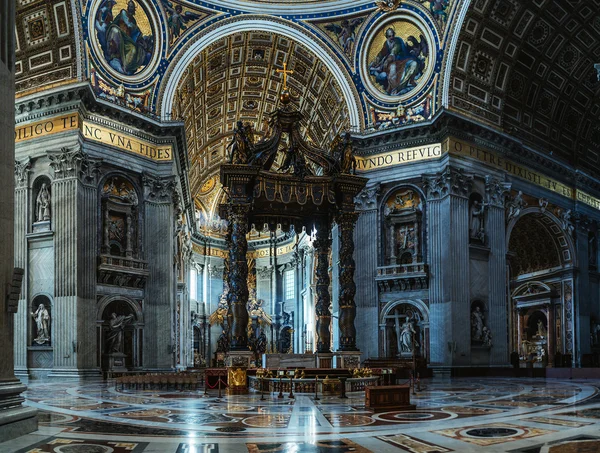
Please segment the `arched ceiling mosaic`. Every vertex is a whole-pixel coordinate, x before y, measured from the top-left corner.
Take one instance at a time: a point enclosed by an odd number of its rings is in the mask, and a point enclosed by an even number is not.
[[[76,81],[81,77],[80,38],[80,25],[79,20],[73,21],[73,17],[80,17],[79,5],[71,0],[16,0],[17,11],[16,18],[16,59],[15,67],[17,96],[22,96]]]
[[[456,48],[450,82],[449,104],[451,108],[500,128],[538,149],[595,174],[600,173],[600,87],[593,64],[600,62],[600,0],[473,0],[464,21]]]
[[[347,106],[339,86],[325,66],[318,58],[303,46],[281,35],[262,32],[238,33],[221,39],[202,51],[192,62],[184,74],[177,89],[174,110],[175,115],[185,121],[191,170],[190,181],[192,194],[196,195],[206,213],[214,202],[215,190],[221,186],[215,179],[220,165],[226,158],[228,145],[238,120],[251,123],[258,138],[267,132],[266,119],[279,105],[279,96],[283,87],[283,76],[276,70],[282,70],[284,62],[293,73],[287,78],[293,104],[304,116],[305,136],[315,144],[326,148],[337,135],[350,127]]]

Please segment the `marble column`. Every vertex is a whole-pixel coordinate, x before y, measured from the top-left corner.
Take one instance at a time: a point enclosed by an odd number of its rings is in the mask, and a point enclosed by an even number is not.
[[[509,311],[507,302],[506,267],[506,256],[507,250],[505,220],[505,200],[510,190],[510,184],[498,180],[488,176],[485,183],[486,200],[488,207],[487,214],[486,231],[490,250],[489,261],[489,290],[487,327],[491,330],[493,345],[490,352],[490,365],[508,365],[510,354],[508,340],[509,335],[508,326]]]
[[[378,329],[379,323],[378,296],[378,287],[375,279],[378,262],[378,249],[380,229],[377,224],[377,199],[380,189],[380,185],[364,188],[356,198],[356,208],[360,213],[354,232],[356,273],[355,271],[357,316],[356,325],[358,330],[357,345],[362,354],[361,359],[379,356],[378,335],[371,334]]]
[[[355,324],[356,314],[356,304],[355,300],[356,290],[356,285],[354,279],[355,266],[354,253],[354,229],[358,216],[358,212],[348,212],[337,215],[337,222],[340,232],[340,251],[339,255],[340,259],[339,278],[340,284],[339,307],[339,330],[340,338],[339,351],[357,351],[356,342],[356,328]]]
[[[473,178],[460,170],[449,166],[437,175],[424,175],[424,185],[427,195],[427,221],[429,234],[430,296],[431,366],[466,365],[470,363],[470,335],[465,335],[465,320],[470,319],[469,268],[469,196]]]
[[[314,245],[317,262],[316,271],[316,287],[317,299],[315,308],[316,322],[316,333],[317,339],[316,352],[321,353],[330,353],[330,346],[331,342],[330,333],[331,315],[330,308],[331,298],[329,290],[330,281],[329,270],[329,257],[331,248],[330,227],[326,223],[318,226],[316,237]]]
[[[14,138],[14,105],[15,97],[14,62],[14,22],[15,2],[5,2],[5,13],[0,19],[0,45],[8,49],[6,62],[0,60],[0,131],[3,138],[0,142],[0,228],[2,232],[0,238],[0,343],[2,347],[0,351],[0,442],[37,430],[37,410],[22,406],[23,399],[20,394],[27,388],[14,376],[13,322],[14,314],[18,308],[20,284],[13,285],[14,255],[14,156],[15,149]]]
[[[556,335],[554,309],[555,311],[554,305],[550,303],[547,309],[547,318],[548,326],[547,324],[548,342],[548,367],[554,367],[554,357],[556,353]]]
[[[27,241],[26,237],[31,219],[29,215],[29,175],[31,171],[31,163],[29,158],[20,162],[15,160],[15,201],[14,242],[15,246],[14,253],[15,267],[26,269],[22,285],[17,315],[15,315],[14,331],[15,375],[28,377],[27,351],[28,345],[28,322],[30,318],[29,309],[27,302],[28,287],[27,256]]]
[[[230,206],[229,221],[232,226],[231,246],[229,250],[229,276],[230,292],[229,294],[230,306],[233,317],[231,332],[231,351],[248,351],[248,337],[247,333],[248,317],[247,304],[249,295],[248,284],[248,266],[247,257],[248,245],[246,236],[248,231],[248,226],[247,222],[249,209],[248,205],[235,204]]]
[[[144,191],[144,248],[149,271],[145,292],[147,296],[144,305],[144,312],[143,367],[147,369],[171,369],[173,360],[172,316],[173,318],[175,276],[173,270],[173,251],[174,227],[173,196],[175,189],[175,180],[171,177],[161,178],[144,173],[143,177]]]

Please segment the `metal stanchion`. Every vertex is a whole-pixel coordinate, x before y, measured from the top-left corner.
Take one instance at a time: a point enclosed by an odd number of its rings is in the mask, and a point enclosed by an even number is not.
[[[318,375],[316,375],[315,378],[315,393],[314,400],[317,401],[321,399],[318,396]]]
[[[346,378],[344,377],[339,377],[338,380],[340,381],[341,393],[339,397],[339,398],[343,399],[347,399],[348,398],[346,395],[346,386],[345,388]]]
[[[283,389],[282,382],[282,376],[283,375],[279,374],[279,393],[277,398],[280,399],[284,398],[283,392],[282,389]]]
[[[261,373],[260,380],[260,386],[261,396],[260,400],[263,401],[267,399],[264,396],[263,390],[264,378],[262,374]]]
[[[294,399],[295,397],[293,393],[293,375],[290,375],[290,392],[288,396],[290,399]]]

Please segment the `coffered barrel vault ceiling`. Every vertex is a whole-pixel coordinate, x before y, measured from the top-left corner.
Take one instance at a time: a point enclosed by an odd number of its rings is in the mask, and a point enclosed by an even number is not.
[[[226,158],[226,149],[238,120],[252,124],[258,138],[266,132],[267,116],[279,106],[279,96],[283,87],[283,76],[276,71],[282,69],[285,61],[288,69],[295,72],[287,78],[293,105],[304,114],[305,136],[317,145],[327,148],[336,135],[350,127],[347,105],[339,86],[323,63],[305,47],[281,35],[263,32],[235,34],[221,39],[202,51],[193,61],[185,72],[176,91],[174,110],[185,122],[191,168],[190,179],[192,194],[201,194],[201,188],[207,179],[218,172],[218,167]],[[206,199],[201,196],[203,205],[208,208]]]
[[[552,155],[597,175],[600,171],[600,86],[593,66],[600,61],[600,0],[473,0],[464,21],[457,46],[451,73],[449,104],[450,108],[501,128],[539,150]]]
[[[16,0],[17,11],[16,24],[16,91],[19,96],[79,80],[81,70],[78,56],[80,35],[79,31],[80,23],[72,21],[77,8],[71,0]]]

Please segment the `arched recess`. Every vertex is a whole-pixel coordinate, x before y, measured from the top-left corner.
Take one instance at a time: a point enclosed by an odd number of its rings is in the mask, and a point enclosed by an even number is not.
[[[142,308],[137,302],[127,297],[119,295],[103,296],[98,305],[96,318],[97,332],[97,361],[104,371],[109,369],[109,360],[108,341],[111,337],[110,332],[111,330],[110,323],[113,313],[117,317],[123,316],[132,318],[123,323],[122,334],[122,346],[119,347],[125,355],[124,364],[127,369],[133,369],[142,367],[143,363],[143,338],[144,320]]]
[[[31,221],[32,225],[32,231],[34,232],[51,229],[51,221],[53,209],[52,196],[52,179],[47,175],[40,175],[32,182],[31,203],[32,203],[31,207],[32,217]]]
[[[427,256],[425,227],[426,223],[425,209],[426,197],[420,188],[412,184],[397,184],[385,192],[379,202],[379,220],[381,227],[380,253],[382,265],[386,266],[415,264],[424,262],[424,257]]]
[[[512,350],[519,355],[520,362],[532,364],[536,367],[555,366],[570,366],[576,362],[575,326],[574,322],[575,302],[573,283],[574,276],[573,269],[576,264],[575,248],[569,225],[564,225],[551,211],[536,207],[524,209],[516,219],[511,219],[507,227],[509,278],[511,293],[511,340]],[[543,328],[537,331],[537,320],[542,320]]]
[[[348,109],[351,127],[364,128],[364,115],[360,107],[360,100],[359,95],[350,75],[341,62],[336,56],[299,26],[291,22],[275,18],[253,15],[245,15],[229,18],[215,23],[196,35],[195,40],[191,40],[176,58],[174,66],[171,66],[163,78],[167,82],[165,86],[161,87],[158,97],[158,109],[163,120],[168,120],[172,111],[177,88],[184,72],[199,53],[206,48],[220,39],[236,33],[260,31],[270,32],[282,35],[301,43],[318,57],[332,74],[342,90]]]
[[[379,356],[383,358],[403,358],[408,360],[412,358],[412,352],[405,350],[403,352],[402,335],[403,327],[407,321],[411,321],[415,332],[414,337],[419,345],[415,349],[415,354],[420,360],[427,361],[429,357],[429,309],[422,299],[401,299],[388,302],[381,311],[379,322],[380,329],[379,334]]]

